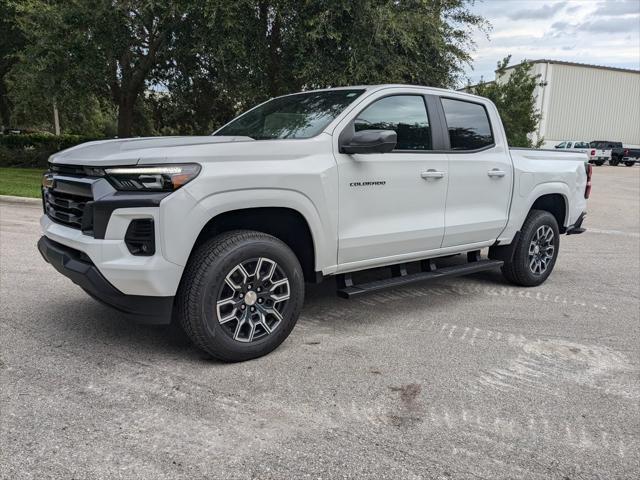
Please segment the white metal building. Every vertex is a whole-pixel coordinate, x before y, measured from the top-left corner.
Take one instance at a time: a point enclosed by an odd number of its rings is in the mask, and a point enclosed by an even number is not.
[[[588,142],[596,140],[619,141],[626,146],[640,147],[640,71],[551,60],[537,60],[529,62],[533,65],[532,73],[539,76],[545,86],[536,88],[534,93],[538,110],[543,114],[538,130],[533,139],[544,138],[543,148],[548,148],[564,140],[584,141]],[[514,66],[507,68],[507,74]]]

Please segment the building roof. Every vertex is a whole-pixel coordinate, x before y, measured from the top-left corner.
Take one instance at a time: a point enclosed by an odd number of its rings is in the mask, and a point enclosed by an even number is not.
[[[618,71],[630,73],[636,73],[640,74],[640,70],[616,67],[612,67],[606,66],[565,61],[545,59],[538,59],[536,60],[530,60],[526,62],[532,64],[543,63],[555,64],[571,66],[587,68],[601,69],[603,70]],[[512,69],[525,62],[514,65],[509,66],[505,69]]]

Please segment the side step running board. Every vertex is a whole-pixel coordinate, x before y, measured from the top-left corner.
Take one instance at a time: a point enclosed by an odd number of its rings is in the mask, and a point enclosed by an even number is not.
[[[352,283],[351,278],[349,274],[345,274],[341,283],[345,285],[337,291],[338,296],[347,299],[360,295],[385,289],[397,287],[416,282],[440,279],[450,277],[461,276],[478,272],[493,269],[502,266],[504,262],[501,260],[486,259],[473,261],[465,264],[445,267],[411,274],[406,274],[406,269],[400,269],[400,274],[389,278],[356,285]]]

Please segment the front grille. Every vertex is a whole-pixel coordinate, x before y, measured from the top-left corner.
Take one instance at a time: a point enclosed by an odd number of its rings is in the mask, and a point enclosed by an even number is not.
[[[85,166],[67,165],[55,164],[49,163],[49,171],[53,173],[68,175],[86,176]]]
[[[43,191],[45,212],[49,218],[58,223],[74,228],[79,229],[83,229],[83,218],[87,202],[92,201],[91,197],[67,193],[55,190],[55,188],[47,188]]]

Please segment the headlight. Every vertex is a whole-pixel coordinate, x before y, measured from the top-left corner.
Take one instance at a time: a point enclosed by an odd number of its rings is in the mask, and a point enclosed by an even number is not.
[[[199,173],[201,168],[198,164],[177,164],[173,165],[143,166],[105,168],[104,173],[106,177],[113,185],[117,190],[132,191],[173,191],[183,186],[196,177]]]

